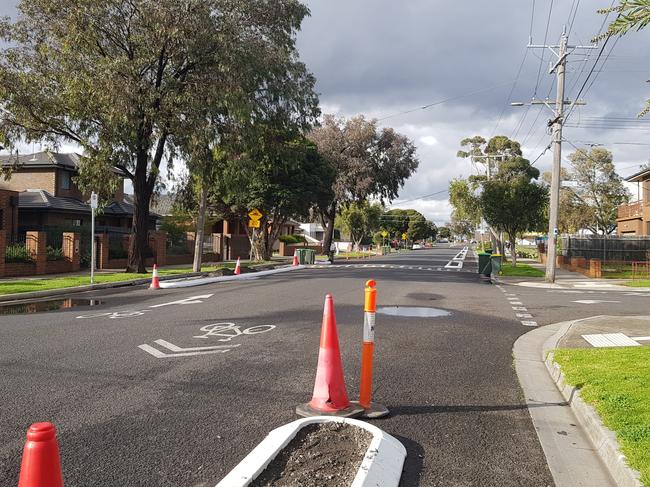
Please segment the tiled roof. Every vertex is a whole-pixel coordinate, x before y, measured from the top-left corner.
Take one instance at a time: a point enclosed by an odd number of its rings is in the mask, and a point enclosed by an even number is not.
[[[19,209],[36,209],[65,211],[90,214],[91,210],[90,205],[84,202],[71,198],[56,197],[44,190],[27,190],[19,193]],[[133,215],[133,205],[127,202],[112,202],[104,208],[103,215],[108,216],[127,217]],[[149,214],[153,217],[160,217],[153,211]]]
[[[48,151],[44,151],[31,154],[7,155],[0,155],[0,163],[4,166],[11,166],[15,165],[22,168],[31,168],[58,167],[72,170],[76,170],[79,164],[79,155],[74,153],[66,154],[56,153]]]
[[[648,179],[650,179],[650,169],[643,169],[638,172],[624,179],[628,182],[633,182],[644,181]]]
[[[167,194],[161,194],[152,196],[150,204],[150,209],[151,213],[161,216],[170,215],[172,211],[172,207],[174,202],[174,196]],[[124,202],[133,205],[133,200],[134,196],[130,194],[124,194]]]

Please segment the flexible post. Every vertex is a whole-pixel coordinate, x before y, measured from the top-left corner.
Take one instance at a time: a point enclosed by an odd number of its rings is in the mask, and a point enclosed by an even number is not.
[[[374,342],[374,334],[376,307],[376,282],[373,280],[367,280],[365,287],[364,322],[362,356],[360,390],[359,404],[365,408],[369,408],[372,400],[372,382],[373,364]]]

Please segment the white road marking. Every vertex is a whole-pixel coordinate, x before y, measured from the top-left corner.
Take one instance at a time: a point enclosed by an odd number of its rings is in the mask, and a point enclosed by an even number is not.
[[[192,347],[182,348],[175,345],[162,339],[158,339],[153,342],[157,344],[174,352],[189,352],[209,350],[228,349],[240,346],[240,344],[225,345],[221,345],[202,347]]]
[[[203,302],[203,300],[207,299],[213,296],[215,294],[208,294],[204,295],[195,296],[179,300],[161,304],[149,306],[149,308],[156,308],[173,305],[199,304]]]
[[[594,347],[598,348],[609,347],[639,346],[641,345],[638,342],[622,333],[611,333],[609,334],[592,334],[582,335],[583,338]]]
[[[526,307],[520,306],[512,306],[512,309],[516,311],[521,311],[526,312],[528,311]]]
[[[535,321],[521,321],[521,324],[524,326],[534,327],[538,326],[537,322]]]
[[[620,303],[620,301],[616,301],[598,300],[577,300],[571,302],[582,304],[590,304],[609,303]]]
[[[519,318],[532,318],[532,315],[528,313],[516,313],[516,317]]]
[[[642,336],[638,337],[631,337],[632,340],[639,341],[650,341],[650,336]]]
[[[510,303],[511,305],[515,305],[520,306],[524,304],[520,301],[511,301]]]
[[[185,357],[190,356],[210,354],[219,353],[224,353],[229,351],[231,349],[223,349],[213,350],[199,351],[179,353],[174,353],[170,354],[164,353],[146,344],[137,346],[142,350],[152,355],[157,358],[162,358]]]

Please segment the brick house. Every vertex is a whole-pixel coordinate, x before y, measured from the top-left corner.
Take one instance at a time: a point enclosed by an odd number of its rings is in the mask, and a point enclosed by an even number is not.
[[[89,195],[83,195],[72,179],[77,174],[80,158],[77,154],[65,154],[43,151],[31,155],[9,156],[0,156],[0,164],[6,169],[12,169],[9,179],[0,178],[0,190],[18,191],[18,223],[14,228],[12,233],[51,228],[60,228],[73,229],[77,227],[86,227],[90,225],[91,210],[88,203]],[[98,228],[104,227],[130,229],[133,213],[133,204],[124,201],[123,179],[109,204],[97,218],[96,224]],[[151,228],[155,228],[157,214],[152,214],[151,219]],[[115,173],[121,177],[121,173],[116,168]]]
[[[637,184],[636,200],[618,207],[617,226],[617,231],[618,235],[623,235],[650,236],[650,169],[645,169],[625,179],[628,182]]]

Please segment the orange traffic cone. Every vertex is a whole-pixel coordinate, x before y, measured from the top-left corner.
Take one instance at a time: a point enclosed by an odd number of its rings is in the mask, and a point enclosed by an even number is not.
[[[299,264],[297,253],[297,251],[294,251],[293,260],[292,265],[294,266],[298,266]]]
[[[234,275],[240,275],[241,271],[240,262],[240,258],[239,256],[236,262],[236,266],[234,271]]]
[[[150,287],[150,289],[160,289],[159,279],[158,275],[157,266],[155,263],[153,266],[153,272],[152,279]]]
[[[33,423],[27,431],[27,437],[22,458],[18,487],[63,487],[63,481],[58,444],[56,438],[56,427],[49,422]]]
[[[363,407],[351,404],[348,398],[345,384],[343,368],[340,353],[332,295],[327,295],[325,299],[317,371],[312,398],[310,402],[296,407],[296,414],[306,417],[320,415],[326,415],[346,417],[359,416],[363,411]]]

